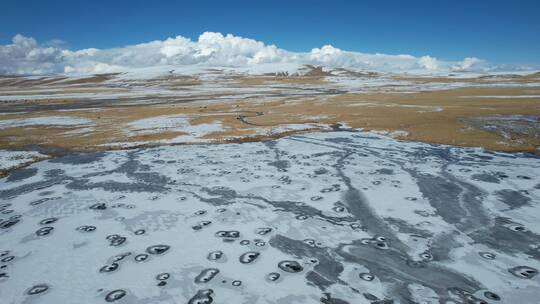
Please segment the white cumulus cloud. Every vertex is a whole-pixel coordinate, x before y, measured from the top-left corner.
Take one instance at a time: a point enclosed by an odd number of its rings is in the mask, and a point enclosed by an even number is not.
[[[204,32],[196,41],[180,36],[117,48],[103,49],[92,48],[73,51],[62,48],[62,44],[41,45],[35,39],[17,34],[12,40],[12,44],[0,45],[0,74],[12,74],[97,73],[118,72],[157,66],[186,66],[231,67],[248,68],[263,64],[275,64],[281,66],[288,64],[305,65],[303,64],[320,65],[331,68],[346,68],[356,70],[403,72],[419,71],[424,72],[481,71],[491,68],[484,61],[473,57],[453,62],[445,61],[429,56],[418,57],[407,55],[372,54],[342,50],[329,45],[313,49],[309,52],[292,52],[258,41],[229,34],[225,35],[213,32]]]

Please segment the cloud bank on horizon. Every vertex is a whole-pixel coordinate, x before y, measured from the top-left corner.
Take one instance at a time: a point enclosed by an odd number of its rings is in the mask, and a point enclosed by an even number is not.
[[[466,71],[480,72],[493,71],[501,68],[474,57],[465,58],[461,61],[445,61],[429,56],[416,57],[411,55],[372,54],[342,50],[329,45],[313,49],[309,52],[291,52],[256,40],[213,32],[203,32],[196,41],[180,36],[117,48],[103,49],[88,48],[74,51],[55,46],[46,46],[38,43],[35,39],[18,34],[12,38],[12,44],[0,45],[0,74],[30,75],[51,74],[89,74],[130,71],[134,69],[161,66],[181,67],[188,66],[247,68],[275,64],[276,68],[288,65],[319,65],[331,68],[345,68],[349,69],[388,72],[421,72],[428,73]]]

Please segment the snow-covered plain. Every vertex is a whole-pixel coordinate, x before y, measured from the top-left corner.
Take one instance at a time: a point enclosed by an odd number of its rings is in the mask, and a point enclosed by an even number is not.
[[[34,151],[18,151],[0,150],[0,171],[5,171],[25,165],[34,162],[39,159],[43,159],[48,158],[48,156]]]
[[[292,136],[269,142],[215,145],[168,146],[135,150],[77,154],[40,162],[14,172],[0,181],[0,296],[2,303],[384,303],[497,303],[536,303],[540,295],[540,226],[540,158],[531,155],[502,153],[399,141],[372,133],[342,131]]]

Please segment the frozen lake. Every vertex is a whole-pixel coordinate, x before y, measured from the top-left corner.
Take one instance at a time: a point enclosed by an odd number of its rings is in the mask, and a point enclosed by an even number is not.
[[[188,145],[71,155],[39,162],[15,171],[0,181],[0,301],[6,303],[387,303],[532,303],[540,299],[540,158],[531,155],[498,153],[476,149],[403,142],[370,133],[342,131],[299,135],[268,142],[214,145]]]

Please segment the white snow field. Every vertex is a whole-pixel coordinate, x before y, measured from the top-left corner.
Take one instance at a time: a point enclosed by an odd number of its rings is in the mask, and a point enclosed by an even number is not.
[[[36,160],[48,158],[48,156],[34,151],[18,151],[0,150],[0,171],[5,171],[9,170],[35,162]]]
[[[69,155],[39,162],[14,171],[0,181],[0,294],[1,303],[291,303],[536,303],[540,295],[540,206],[540,158],[531,155],[498,153],[476,149],[403,142],[373,133],[338,131],[292,136],[269,142],[214,145],[188,145]]]

